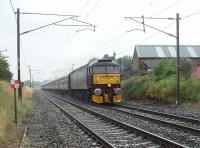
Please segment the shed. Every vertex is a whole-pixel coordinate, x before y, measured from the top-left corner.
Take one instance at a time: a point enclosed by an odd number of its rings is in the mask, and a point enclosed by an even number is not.
[[[136,45],[134,50],[133,57],[133,74],[140,74],[145,73],[152,70],[159,62],[161,59],[166,58],[176,58],[176,45]],[[199,76],[200,76],[200,45],[180,45],[180,58],[187,58],[191,60],[192,62],[193,67],[194,71],[194,75]]]

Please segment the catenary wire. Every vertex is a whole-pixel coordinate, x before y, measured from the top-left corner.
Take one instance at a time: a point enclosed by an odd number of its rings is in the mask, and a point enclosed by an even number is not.
[[[74,32],[71,37],[66,43],[63,49],[58,51],[54,56],[50,62],[49,63],[48,67],[53,63],[58,55],[65,49],[66,49],[67,45],[68,47],[69,45],[75,37],[77,34],[77,32]],[[88,0],[81,10],[80,13],[82,13],[82,12],[88,4],[89,2],[89,0]],[[69,35],[69,30],[68,33]],[[70,30],[70,32],[71,32],[71,31]]]
[[[117,24],[115,28],[114,26],[114,29],[107,34],[102,38],[104,39],[108,37],[114,32],[118,30],[120,28],[121,28],[122,25],[124,25],[124,20],[123,22],[118,24],[118,26]],[[111,41],[108,42],[110,43],[106,42],[105,44],[102,45],[104,46],[96,47],[94,51],[90,52],[87,56],[85,56],[82,58],[80,59],[86,58],[95,52],[100,49],[102,49],[102,47],[106,47],[107,45],[111,44]],[[137,10],[134,12],[137,13],[143,10],[148,8],[149,7],[150,7],[157,1],[159,0],[154,0],[154,1]],[[121,34],[116,37],[115,36],[113,40],[112,38],[112,42],[115,41],[125,35],[123,32],[122,34]],[[97,43],[94,45],[93,46],[94,48]]]
[[[89,16],[90,14],[91,16],[91,14],[95,9],[100,1],[101,0],[98,0],[87,15],[85,19],[84,18],[84,22]],[[72,36],[67,42],[65,46],[66,47],[62,49],[65,49],[68,45],[69,47],[69,45],[75,37],[77,34],[77,32],[74,32],[72,35]],[[52,59],[49,65],[52,64],[52,63],[55,59],[63,50],[59,50],[59,52],[57,52],[57,55],[56,53],[53,59],[53,61]],[[81,11],[83,11],[84,7],[86,7],[88,5],[89,1],[87,1],[85,6],[83,7]]]
[[[152,34],[146,38],[134,44],[140,44],[144,42],[157,35],[159,32],[156,32]],[[187,15],[183,17],[181,17],[181,21],[183,19],[189,18],[187,17],[191,17],[195,15],[200,14],[200,11],[196,11],[198,12],[195,12],[191,14]],[[163,30],[170,27],[176,23],[174,22],[170,24],[163,28],[161,29]],[[126,50],[124,51],[119,53],[120,56],[122,54],[128,51]]]
[[[100,1],[101,0],[97,0],[97,1],[89,12],[89,14],[88,12],[84,20],[88,20],[86,19],[91,15],[98,5]]]
[[[161,13],[171,8],[176,5],[182,1],[184,0],[179,0],[174,3],[165,8],[158,12],[153,15],[154,16],[156,16]],[[154,33],[148,37],[144,39],[143,40],[136,43],[137,44],[139,44],[143,42],[148,40],[158,34],[160,32],[156,32]],[[161,29],[162,30],[167,28],[173,25],[175,22],[172,23]],[[119,53],[120,56],[121,54],[126,52],[127,50],[124,51]]]
[[[163,9],[154,14],[153,16],[156,16],[160,14],[173,7],[182,1],[184,0],[179,0],[177,1]]]
[[[21,40],[20,41],[20,45],[22,52],[25,65],[28,70],[28,66],[26,58],[24,52]],[[16,17],[13,4],[11,0],[9,0],[13,13],[14,14],[16,23],[17,23],[17,17]]]
[[[146,38],[142,40],[135,43],[135,45],[138,45],[144,42],[157,35],[158,34],[160,33],[156,31],[157,32],[155,32]],[[170,27],[176,23],[174,22],[173,22],[168,25],[162,28],[162,30],[166,29]],[[129,50],[125,50],[121,52],[117,55],[122,55],[124,53],[128,51]]]
[[[14,14],[15,19],[17,22],[17,20],[15,13],[14,8],[12,1],[13,0],[9,0],[11,7],[12,10]]]
[[[183,19],[194,16],[195,15],[200,14],[200,11],[196,11],[198,12],[195,12],[191,14],[187,15],[181,18]]]

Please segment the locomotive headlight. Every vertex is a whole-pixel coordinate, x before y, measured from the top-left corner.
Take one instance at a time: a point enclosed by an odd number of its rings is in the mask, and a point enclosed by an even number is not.
[[[120,93],[122,92],[121,88],[115,88],[114,90],[116,95],[122,94]]]
[[[100,88],[96,88],[94,91],[94,94],[98,96],[99,96],[103,93],[102,92]]]

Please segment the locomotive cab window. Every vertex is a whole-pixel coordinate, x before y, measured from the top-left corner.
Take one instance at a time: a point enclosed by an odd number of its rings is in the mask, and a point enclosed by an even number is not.
[[[119,73],[119,67],[117,66],[94,66],[92,69],[93,73]]]
[[[117,66],[107,66],[107,73],[119,73],[119,67]]]
[[[106,66],[96,66],[94,67],[93,68],[93,73],[106,73]]]

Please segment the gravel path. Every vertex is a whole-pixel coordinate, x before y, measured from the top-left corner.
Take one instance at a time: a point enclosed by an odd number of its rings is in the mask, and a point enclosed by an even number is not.
[[[93,140],[87,135],[73,122],[69,119],[58,109],[46,99],[45,98],[41,96],[39,92],[35,92],[34,96],[35,102],[35,106],[33,111],[29,117],[27,121],[28,130],[27,135],[27,137],[30,141],[30,147],[43,147],[54,148],[73,147],[71,148],[82,147],[86,148],[93,147],[97,147],[98,145],[97,146],[94,140]]]

